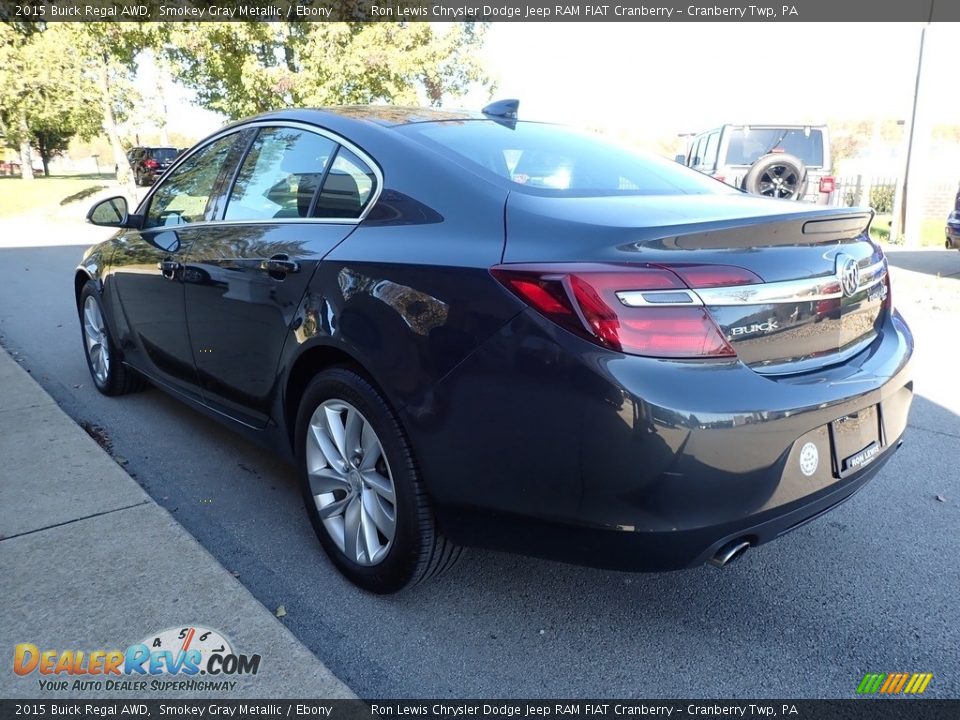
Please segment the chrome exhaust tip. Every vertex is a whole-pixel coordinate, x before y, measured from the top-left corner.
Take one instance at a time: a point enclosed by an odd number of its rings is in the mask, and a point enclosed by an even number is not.
[[[751,543],[744,539],[740,539],[732,541],[721,547],[709,562],[715,566],[720,568],[724,567],[743,555],[749,548]]]

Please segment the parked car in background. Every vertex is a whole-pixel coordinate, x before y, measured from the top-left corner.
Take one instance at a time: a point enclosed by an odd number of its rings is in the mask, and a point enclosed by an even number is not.
[[[95,224],[117,228],[115,236],[87,251],[73,279],[84,350],[93,382],[105,395],[119,395],[149,381],[297,463],[306,510],[321,544],[338,570],[367,590],[389,593],[450,568],[464,546],[483,546],[608,568],[661,571],[712,562],[718,566],[809,521],[854,495],[893,454],[901,442],[912,397],[910,330],[892,304],[886,257],[866,232],[872,215],[862,210],[776,202],[744,194],[672,162],[632,152],[589,133],[516,119],[516,104],[497,103],[480,113],[375,106],[275,112],[228,126],[185,153],[133,209],[120,196],[102,201],[87,216]]]
[[[151,185],[173,162],[179,155],[181,151],[174,147],[137,146],[133,148],[126,154],[134,175],[135,182],[138,186]]]
[[[16,160],[10,161],[0,162],[0,175],[5,176],[20,176],[22,167],[22,164]],[[42,165],[38,166],[33,166],[32,168],[34,176],[42,176],[44,172]]]
[[[945,247],[948,249],[960,249],[960,207],[957,207],[948,217],[945,229]],[[960,206],[960,199],[957,204]]]
[[[782,199],[797,200],[826,205],[835,189],[830,150],[829,132],[827,125],[742,125],[726,124],[718,128],[699,133],[691,141],[683,164],[749,193]]]

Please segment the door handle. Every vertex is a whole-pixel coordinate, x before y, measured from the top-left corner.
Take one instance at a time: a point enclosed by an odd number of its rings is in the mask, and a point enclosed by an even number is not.
[[[276,255],[261,262],[261,269],[266,271],[272,275],[274,274],[283,275],[299,272],[300,266],[298,262],[290,260],[287,255]]]
[[[173,279],[182,266],[179,262],[168,257],[158,263],[158,268],[163,276],[168,279]]]

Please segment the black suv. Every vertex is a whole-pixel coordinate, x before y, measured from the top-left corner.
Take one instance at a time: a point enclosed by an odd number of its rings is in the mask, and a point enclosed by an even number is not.
[[[135,181],[138,186],[151,185],[172,163],[181,152],[175,147],[157,147],[148,146],[133,148],[126,154],[134,175]]]

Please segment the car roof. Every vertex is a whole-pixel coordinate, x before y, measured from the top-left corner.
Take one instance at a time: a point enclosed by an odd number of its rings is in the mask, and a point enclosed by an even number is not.
[[[433,108],[379,105],[349,105],[343,106],[308,108],[293,108],[265,113],[239,121],[235,124],[240,125],[250,122],[268,120],[288,120],[319,124],[327,124],[332,121],[342,125],[371,123],[384,127],[391,127],[416,123],[458,120],[480,120],[491,119],[481,113],[464,110],[453,110]]]
[[[722,127],[731,127],[736,128],[745,127],[761,129],[774,128],[781,129],[801,129],[805,128],[818,129],[824,129],[828,125],[824,123],[760,123],[751,122],[747,123],[727,123]]]
[[[481,113],[457,109],[444,109],[407,106],[375,106],[344,106],[332,108],[317,108],[321,112],[327,112],[360,120],[367,120],[388,127],[425,122],[477,119],[490,119]]]
[[[690,137],[694,137],[712,132],[716,132],[728,128],[739,128],[746,127],[758,129],[802,129],[806,128],[817,129],[828,129],[828,124],[824,123],[761,123],[750,122],[746,123],[726,123],[703,130],[692,133],[684,133]]]
[[[275,122],[291,122],[317,126],[332,132],[352,142],[369,153],[375,153],[377,144],[389,138],[393,140],[399,137],[396,128],[417,123],[452,121],[491,121],[496,119],[477,112],[432,108],[377,105],[353,105],[347,106],[312,108],[291,108],[273,111],[242,119],[222,128],[207,139],[232,130],[241,130],[254,124],[267,124]]]

